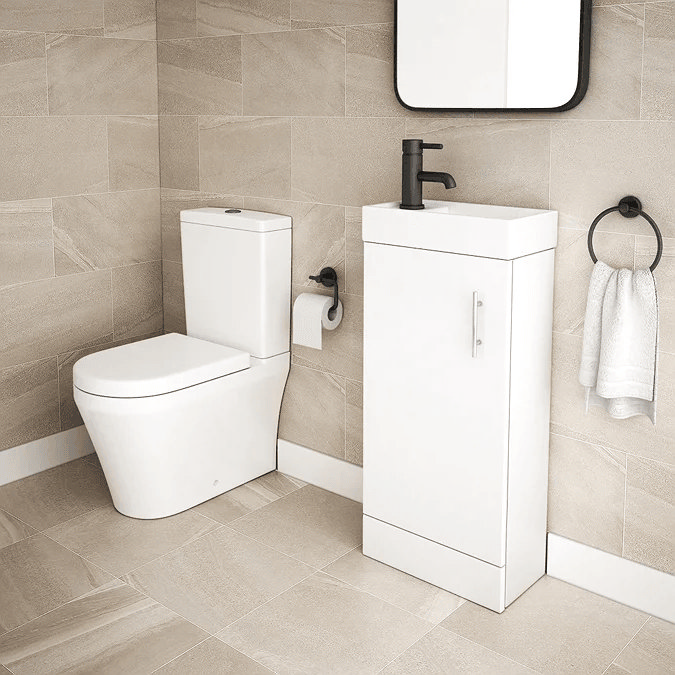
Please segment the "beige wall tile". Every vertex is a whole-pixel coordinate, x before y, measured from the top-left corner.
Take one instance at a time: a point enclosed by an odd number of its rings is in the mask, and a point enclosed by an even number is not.
[[[620,556],[622,552],[624,501],[626,470],[626,458],[624,453],[553,434],[551,438],[549,466],[549,492],[548,531]]]
[[[52,221],[52,207],[49,199],[0,203],[0,287],[54,276]]]
[[[664,236],[675,236],[675,222],[671,217],[675,209],[675,127],[672,123],[650,122],[633,123],[621,122],[554,122],[552,126],[551,151],[551,208],[559,210],[559,226],[585,230],[599,212],[618,203],[620,197],[635,193],[642,201],[643,207],[659,224]],[[652,230],[647,223],[611,214],[602,220],[603,229],[647,235]]]
[[[104,11],[105,35],[110,37],[127,38],[146,40],[156,40],[156,17],[155,0],[104,0]]]
[[[392,23],[355,26],[346,28],[346,115],[355,117],[400,116],[406,115],[406,109],[397,101],[392,84],[394,77],[394,27]]]
[[[362,382],[363,376],[363,297],[341,293],[340,298],[343,305],[343,317],[339,326],[331,331],[323,330],[321,350],[294,344],[291,347],[293,364],[305,366],[328,372]],[[298,292],[306,290],[305,288],[293,287],[293,296],[297,297]]]
[[[162,286],[162,269],[161,260],[112,269],[113,324],[115,340],[124,339],[160,332],[163,327]]]
[[[198,38],[158,42],[159,104],[160,114],[182,114],[205,115],[209,114],[240,115],[242,111],[242,85],[241,36]]]
[[[174,552],[135,570],[124,578],[130,585],[152,597],[206,631],[215,633],[313,573],[313,568],[225,527],[220,529]]]
[[[545,575],[501,615],[468,602],[451,614],[441,625],[451,631],[540,672],[571,673],[601,673],[644,623],[647,616],[638,611]]]
[[[160,175],[162,188],[169,188],[189,190],[199,190],[199,147],[198,118],[187,116],[168,116],[162,115],[159,119],[159,145]]]
[[[154,116],[108,116],[107,121],[108,143],[108,157],[111,191],[116,191],[159,187],[158,117]]]
[[[325,29],[257,34],[242,36],[242,57],[244,77],[243,110],[244,115],[290,115],[343,116],[345,112],[345,28]]]
[[[593,11],[589,86],[586,96],[578,106],[562,114],[566,118],[606,120],[640,119],[640,101],[642,66],[642,51],[644,20],[644,5],[638,4],[631,6],[626,3],[620,5],[597,8]]]
[[[293,122],[292,198],[299,201],[309,201],[356,206],[394,200],[400,195],[400,149],[404,131],[404,120],[356,118],[295,118]]]
[[[89,511],[110,504],[110,495],[101,469],[82,458],[53,468],[0,487],[0,507],[26,523],[40,530],[69,520]]]
[[[533,671],[511,660],[497,654],[473,642],[448,631],[439,626],[435,628],[401,655],[382,671],[382,675],[420,675],[433,672],[442,673],[467,673],[472,671],[484,675],[531,675]]]
[[[161,192],[162,259],[179,263],[182,259],[180,233],[180,211],[183,210],[200,208],[210,206],[232,208],[244,208],[243,198],[233,196],[180,190],[164,189]]]
[[[206,191],[284,199],[290,197],[290,182],[291,122],[285,118],[242,118],[213,116],[199,118],[199,160],[201,189]]]
[[[646,458],[675,464],[675,420],[672,415],[666,412],[675,409],[675,357],[664,353],[660,353],[659,368],[658,413],[656,427],[644,415],[619,421],[611,419],[603,409],[594,406],[585,414],[585,392],[578,379],[581,345],[581,337],[555,333],[553,341],[553,357],[551,415],[552,429],[555,433]]]
[[[0,370],[0,450],[20,445],[59,431],[58,385],[56,359],[51,358],[44,360]]]
[[[675,355],[675,239],[667,237],[664,241],[664,249],[662,258],[654,273],[657,288],[659,317],[659,348],[663,351]],[[657,251],[656,238],[652,235],[636,237],[636,268],[648,268],[653,262]]]
[[[593,267],[593,263],[588,252],[587,241],[587,231],[558,228],[558,242],[555,255],[554,314],[554,331],[582,335],[585,316],[589,282]],[[631,235],[595,231],[593,241],[593,246],[597,257],[611,266],[633,268],[635,237]]]
[[[159,190],[154,189],[85,196],[57,198],[53,202],[56,272],[57,276],[76,272],[103,269],[160,259],[161,245],[159,199]]]
[[[157,91],[156,48],[153,42],[121,39],[75,36],[50,35],[47,41],[47,71],[49,83],[49,107],[51,115],[92,115],[103,114],[126,115],[157,115]]]
[[[279,437],[329,455],[344,459],[345,455],[345,384],[344,378],[294,364],[291,369],[283,399],[279,429]]]
[[[44,615],[9,635],[0,638],[0,659],[9,664],[15,675],[29,675],[40,672],[65,672],[78,670],[91,673],[122,672],[149,673],[206,638],[207,634],[174,613],[121,582],[115,581]],[[49,635],[49,641],[35,640],[35,635]]]
[[[157,26],[157,40],[188,37],[193,37],[197,35],[196,18],[196,0],[156,0]]]
[[[363,464],[363,383],[354,381],[348,379],[346,382],[346,440],[345,459],[350,462],[362,466]]]
[[[163,261],[163,300],[164,328],[166,333],[173,332],[186,333],[185,306],[183,280],[182,272],[183,272],[182,264],[168,261]]]
[[[12,32],[0,30],[0,115],[48,115],[45,43],[45,35],[37,33]]]
[[[103,28],[103,0],[56,0],[46,3],[41,0],[21,0],[10,2],[3,2],[0,6],[0,24],[3,28],[24,31],[38,31],[89,34],[102,34]]]
[[[549,190],[549,122],[441,119],[432,121],[412,119],[406,121],[406,137],[421,138],[428,142],[444,143],[444,150],[433,150],[426,153],[424,169],[448,171],[455,179],[457,187],[449,191],[439,184],[425,184],[424,197],[434,199],[541,208],[548,208]],[[401,199],[399,185],[393,199]]]
[[[618,656],[614,662],[623,672],[638,674],[643,673],[666,673],[671,670],[675,661],[675,624],[651,617],[629,644]]]
[[[645,119],[674,120],[675,113],[675,4],[670,2],[645,3],[645,20],[644,53],[642,84],[641,117]]]
[[[362,218],[361,209],[357,207],[346,207],[345,212],[346,259],[346,271],[345,278],[346,286],[345,291],[354,295],[363,295],[363,276],[364,252],[362,234]]]
[[[256,658],[276,673],[290,673],[310,670],[319,673],[377,673],[403,650],[414,643],[430,629],[431,624],[411,615],[345,583],[321,573],[317,573],[221,632],[218,637],[242,652]]]
[[[234,672],[240,675],[268,675],[271,671],[216,638],[210,638],[178,657],[155,672],[159,675],[201,675],[208,673],[215,675],[227,675]]]
[[[105,119],[100,117],[4,117],[0,117],[0,201],[6,201],[105,191],[108,186],[108,176],[106,156],[106,136]]]
[[[0,367],[6,367],[48,357],[67,351],[109,341],[112,334],[111,299],[111,283],[109,270],[54,278],[8,288],[0,291],[0,314],[4,317],[0,327]]]
[[[390,0],[370,0],[366,3],[359,0],[333,0],[329,3],[322,0],[291,0],[291,19],[293,28],[306,28],[337,25],[342,26],[392,22],[394,18],[394,3]]]
[[[113,581],[111,575],[84,560],[43,535],[39,534],[0,550],[0,628],[12,630],[73,599]]]
[[[200,36],[266,32],[271,31],[286,30],[290,27],[289,0],[197,0],[197,31]]]
[[[675,539],[673,535],[675,531],[675,466],[657,463],[629,456],[627,467],[626,516],[624,547],[624,557],[634,560],[671,574],[675,574]]]
[[[322,268],[329,266],[334,268],[338,275],[339,288],[344,282],[345,230],[344,207],[300,202],[294,202],[261,198],[247,197],[243,201],[246,209],[289,215],[292,219],[293,240],[292,253],[292,283],[313,290],[324,289],[308,278],[319,273]]]

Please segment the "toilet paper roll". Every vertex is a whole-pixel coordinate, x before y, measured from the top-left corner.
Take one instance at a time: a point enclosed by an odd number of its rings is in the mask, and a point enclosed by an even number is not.
[[[333,303],[333,297],[310,293],[302,293],[296,298],[293,308],[293,343],[317,349],[322,349],[322,328],[333,330],[340,324],[343,314],[343,304],[338,299],[338,306],[332,319],[328,317],[328,312]]]

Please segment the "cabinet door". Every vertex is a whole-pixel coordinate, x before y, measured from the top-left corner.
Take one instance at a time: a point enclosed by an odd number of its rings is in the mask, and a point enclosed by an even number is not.
[[[364,513],[490,563],[504,566],[508,445],[510,333],[512,262],[369,243],[365,244],[364,407]],[[481,342],[473,356],[474,292],[482,305],[476,308],[477,337]]]

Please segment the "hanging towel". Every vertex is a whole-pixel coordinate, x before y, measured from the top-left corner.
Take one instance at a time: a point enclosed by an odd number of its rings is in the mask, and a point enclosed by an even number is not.
[[[614,269],[600,261],[595,264],[591,277],[586,311],[579,381],[586,389],[586,411],[590,405],[602,405],[613,418],[622,419],[642,414],[648,416],[654,424],[656,411],[658,336],[658,307],[655,281],[651,270]]]

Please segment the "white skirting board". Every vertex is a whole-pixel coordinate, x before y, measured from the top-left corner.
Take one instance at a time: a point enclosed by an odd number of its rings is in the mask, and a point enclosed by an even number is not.
[[[547,573],[551,576],[668,621],[675,622],[675,576],[568,539],[549,532],[548,542]]]
[[[285,440],[278,439],[277,469],[281,472],[355,501],[362,502],[363,471],[361,467]]]
[[[85,427],[81,425],[72,429],[54,434],[28,443],[5,450],[0,452],[0,485],[6,484],[93,453],[94,449]]]

